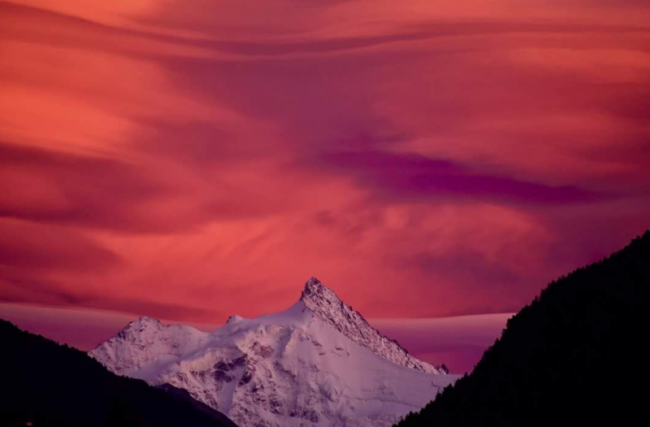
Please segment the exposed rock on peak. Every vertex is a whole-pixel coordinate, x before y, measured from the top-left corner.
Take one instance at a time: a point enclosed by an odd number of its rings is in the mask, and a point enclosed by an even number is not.
[[[161,322],[157,319],[146,316],[141,316],[141,317],[134,321],[129,324],[129,325],[138,326],[163,326]]]
[[[318,306],[323,306],[336,308],[343,304],[339,297],[338,297],[334,291],[327,287],[315,277],[311,277],[306,283],[299,300],[304,302],[308,307],[314,309]]]
[[[315,293],[322,292],[323,290],[327,290],[332,291],[324,285],[320,280],[315,277],[311,277],[305,284],[305,286],[303,290],[303,294],[302,299],[305,295],[309,295]]]
[[[124,338],[135,335],[139,335],[146,332],[150,334],[154,334],[164,328],[164,326],[159,320],[145,316],[143,316],[127,324],[124,328],[118,335],[119,338]]]

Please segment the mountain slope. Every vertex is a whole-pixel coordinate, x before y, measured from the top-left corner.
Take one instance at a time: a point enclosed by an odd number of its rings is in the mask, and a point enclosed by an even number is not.
[[[340,300],[334,292],[325,286],[313,276],[306,284],[300,300],[307,307],[347,337],[356,343],[371,350],[376,354],[394,363],[425,372],[440,374],[449,372],[443,371],[415,358],[396,342],[382,335],[365,320],[362,315]]]
[[[455,380],[455,376],[439,374],[437,369],[414,358],[395,342],[384,337],[319,281],[313,277],[306,285],[299,302],[283,312],[251,319],[232,316],[224,326],[210,333],[205,333],[184,325],[163,326],[158,320],[142,318],[130,324],[119,334],[91,352],[92,356],[116,373],[146,380],[151,384],[168,384],[186,390],[195,398],[227,414],[241,426],[388,426],[409,411],[417,409],[436,396],[437,392]]]
[[[551,425],[594,426],[636,425],[646,418],[647,363],[650,355],[644,339],[647,335],[648,293],[650,286],[650,231],[621,251],[602,261],[576,271],[550,284],[533,303],[525,307],[509,321],[503,335],[485,354],[472,373],[445,390],[438,398],[419,413],[408,416],[398,427],[445,426],[545,426]]]
[[[203,404],[153,388],[141,381],[119,377],[108,371],[85,353],[20,330],[9,322],[0,320],[0,364],[3,368],[0,381],[0,426],[23,425],[46,426],[69,427],[133,427],[137,426],[156,427],[237,427],[229,419]]]

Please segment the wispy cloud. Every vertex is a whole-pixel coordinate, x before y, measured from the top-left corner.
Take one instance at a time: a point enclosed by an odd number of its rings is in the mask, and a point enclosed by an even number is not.
[[[315,1],[153,1],[18,0],[0,2],[0,295],[2,301],[108,309],[218,324],[228,314],[256,315],[293,303],[305,278],[317,275],[368,316],[419,317],[514,310],[534,296],[549,279],[616,249],[650,224],[649,123],[650,75],[650,11],[646,2],[598,0],[469,1]]]

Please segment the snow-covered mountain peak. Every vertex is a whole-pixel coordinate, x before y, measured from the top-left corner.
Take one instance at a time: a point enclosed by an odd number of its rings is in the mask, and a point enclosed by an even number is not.
[[[233,315],[229,317],[226,322],[227,325],[232,324],[238,323],[246,319],[238,315]]]
[[[133,372],[140,371],[140,377],[146,379],[150,376],[141,370],[142,367],[160,359],[160,355],[173,356],[182,354],[189,348],[193,348],[206,339],[206,334],[190,326],[182,325],[164,325],[159,320],[144,316],[130,323],[114,337],[96,348],[91,355],[99,360],[113,360],[115,365],[110,368],[113,372],[131,377]]]
[[[194,398],[225,413],[242,427],[388,427],[410,411],[417,410],[436,396],[438,392],[458,377],[451,375],[439,375],[441,371],[413,357],[403,348],[371,327],[365,319],[316,278],[312,278],[306,284],[299,301],[284,311],[249,319],[232,315],[224,325],[211,332],[202,332],[185,325],[165,325],[155,319],[144,317],[128,324],[122,332],[89,353],[114,373],[145,380],[153,385],[169,384],[187,390]]]
[[[157,319],[146,316],[143,316],[128,324],[127,327],[161,327],[162,323]]]
[[[306,306],[315,311],[320,306],[338,309],[343,303],[333,290],[327,287],[315,277],[311,277],[306,283],[299,300],[304,302]]]
[[[122,338],[136,334],[149,333],[155,333],[163,329],[164,327],[160,321],[156,319],[145,316],[143,316],[127,324],[124,329],[117,335]]]
[[[313,276],[305,285],[300,300],[304,305],[322,319],[354,342],[369,349],[378,355],[394,363],[418,370],[431,373],[443,373],[434,367],[411,356],[406,349],[400,346],[398,342],[384,336],[367,322],[362,315],[340,299],[335,292],[326,286]]]

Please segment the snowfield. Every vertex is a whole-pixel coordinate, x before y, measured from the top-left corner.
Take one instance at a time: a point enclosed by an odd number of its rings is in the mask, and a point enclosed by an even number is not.
[[[313,277],[307,284],[299,301],[283,312],[251,319],[232,316],[224,326],[208,333],[183,325],[165,325],[154,319],[143,317],[131,323],[115,337],[96,348],[90,354],[112,371],[121,375],[142,379],[153,385],[168,384],[187,390],[193,397],[226,414],[241,427],[389,426],[410,411],[417,410],[436,397],[437,392],[458,378],[413,357],[394,341],[384,337],[319,281]]]

